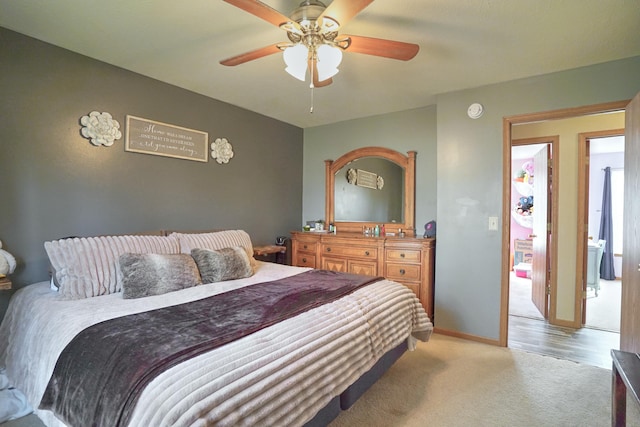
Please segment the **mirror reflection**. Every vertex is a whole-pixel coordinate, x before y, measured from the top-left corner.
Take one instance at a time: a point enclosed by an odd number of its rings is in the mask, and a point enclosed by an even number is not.
[[[378,157],[364,157],[353,161],[343,167],[336,173],[334,190],[335,204],[335,221],[391,223],[404,223],[404,186],[405,172],[403,168],[394,162]]]

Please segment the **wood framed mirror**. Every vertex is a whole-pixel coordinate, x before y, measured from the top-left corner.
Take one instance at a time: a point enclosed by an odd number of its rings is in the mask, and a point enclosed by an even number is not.
[[[408,236],[415,236],[415,167],[416,151],[410,151],[405,155],[394,150],[382,147],[364,147],[349,152],[335,160],[325,160],[326,183],[325,188],[325,218],[327,222],[335,224],[338,232],[362,233],[364,227],[384,224],[387,232],[396,234],[399,228]]]

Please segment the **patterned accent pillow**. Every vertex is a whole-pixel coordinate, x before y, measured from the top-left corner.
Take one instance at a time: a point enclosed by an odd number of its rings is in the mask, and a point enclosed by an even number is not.
[[[180,247],[176,238],[172,237],[148,235],[137,235],[133,236],[107,236],[83,238],[71,238],[45,242],[44,246],[51,264],[55,281],[59,286],[59,293],[67,299],[79,299],[114,293],[122,291],[121,284],[118,280],[117,263],[119,256],[125,253],[145,253],[176,254],[180,253]]]
[[[191,256],[183,254],[134,254],[128,253],[119,256],[119,275],[121,280],[124,299],[131,299],[163,294],[191,287],[202,284],[198,267]]]
[[[201,249],[197,248],[191,251],[191,255],[198,267],[203,284],[212,283],[249,277],[253,275],[253,269],[250,264],[249,260],[244,249],[240,247],[233,247],[216,250]]]
[[[252,267],[257,266],[253,254],[253,249],[251,240],[249,234],[242,230],[224,230],[224,231],[201,233],[184,233],[174,232],[169,235],[177,238],[180,244],[180,249],[182,253],[190,254],[193,249],[199,248],[201,249],[216,250],[238,246],[243,248],[247,254]]]

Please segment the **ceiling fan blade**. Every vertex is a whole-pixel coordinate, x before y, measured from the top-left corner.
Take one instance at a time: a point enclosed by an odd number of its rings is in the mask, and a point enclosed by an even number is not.
[[[352,18],[370,4],[374,0],[334,0],[323,12],[318,19],[319,20],[324,17],[328,17],[338,22],[339,26],[343,26]]]
[[[248,52],[220,61],[220,64],[227,66],[234,66],[267,56],[273,54],[278,53],[283,51],[277,46],[280,44],[273,44]]]
[[[276,10],[265,4],[257,0],[222,0],[241,9],[278,27],[282,24],[290,21],[290,19]]]
[[[415,57],[419,50],[419,45],[415,44],[375,38],[349,35],[341,35],[341,38],[350,38],[351,42],[346,51],[383,57],[406,61]]]

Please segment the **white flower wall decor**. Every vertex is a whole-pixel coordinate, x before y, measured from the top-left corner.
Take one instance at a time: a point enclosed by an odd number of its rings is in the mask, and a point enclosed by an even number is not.
[[[347,170],[347,182],[350,184],[354,184],[355,186],[357,179],[357,172],[355,169],[351,168]]]
[[[211,154],[212,158],[215,158],[218,164],[228,163],[230,159],[234,156],[232,145],[228,141],[226,138],[218,138],[213,142],[211,144]]]
[[[108,112],[99,113],[98,111],[93,111],[88,115],[81,117],[80,122],[82,126],[81,132],[82,136],[90,140],[93,145],[98,146],[102,145],[107,146],[113,145],[114,141],[121,138],[122,134],[120,130],[119,131],[120,125],[116,119],[115,121]]]

